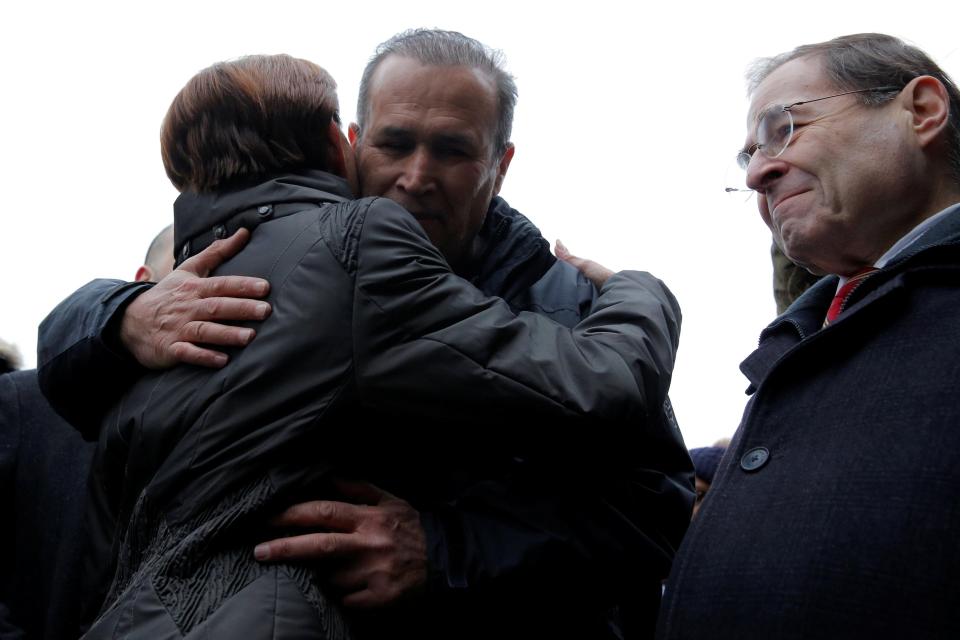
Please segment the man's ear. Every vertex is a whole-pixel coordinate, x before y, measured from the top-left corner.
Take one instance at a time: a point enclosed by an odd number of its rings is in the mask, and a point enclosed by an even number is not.
[[[142,265],[137,269],[135,277],[135,282],[155,282],[152,271],[148,265]]]
[[[495,195],[499,194],[504,179],[513,157],[515,150],[513,143],[512,142],[507,144],[507,148],[500,160],[497,169],[497,174],[495,182],[493,194]]]
[[[349,141],[352,147],[356,150],[360,135],[360,126],[356,123],[351,123],[348,128],[348,135]]]
[[[329,124],[327,133],[328,137],[329,153],[330,172],[341,177],[347,177],[346,161],[347,162],[345,151],[343,147],[346,143],[339,126],[332,118]]]
[[[921,147],[926,147],[932,142],[939,139],[949,124],[950,96],[942,82],[932,76],[920,76],[910,81],[902,92],[906,102],[905,106],[911,113],[911,125]]]

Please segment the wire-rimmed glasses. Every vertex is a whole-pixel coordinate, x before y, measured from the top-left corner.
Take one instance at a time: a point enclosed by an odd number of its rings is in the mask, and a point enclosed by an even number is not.
[[[749,166],[754,154],[758,151],[768,158],[776,158],[783,154],[792,140],[794,129],[794,120],[791,111],[794,107],[815,102],[852,94],[872,92],[885,92],[900,91],[901,87],[891,86],[882,86],[873,88],[848,91],[819,98],[799,101],[786,105],[773,105],[764,110],[758,118],[754,144],[738,152],[736,159],[739,169],[745,172]],[[724,190],[730,193],[753,191],[747,187],[728,187]],[[740,173],[740,183],[745,178],[745,174]]]

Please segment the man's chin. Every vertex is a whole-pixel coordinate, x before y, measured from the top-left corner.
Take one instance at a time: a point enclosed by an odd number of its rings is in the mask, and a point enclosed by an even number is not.
[[[781,250],[788,259],[799,267],[803,268],[812,274],[818,276],[826,275],[827,272],[819,268],[808,259],[807,254],[799,247],[795,246],[791,247],[790,243],[785,241],[781,238],[775,238],[775,241]]]

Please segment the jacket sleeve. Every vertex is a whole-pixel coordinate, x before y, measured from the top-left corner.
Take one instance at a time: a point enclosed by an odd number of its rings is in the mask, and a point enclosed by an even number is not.
[[[634,588],[645,592],[666,578],[676,551],[687,528],[693,501],[692,470],[678,433],[646,443],[645,449],[628,449],[625,454],[610,452],[604,458],[583,456],[567,465],[543,464],[531,459],[517,461],[514,473],[478,483],[448,503],[420,511],[428,545],[429,591],[439,598],[458,600],[487,593],[489,598],[509,602],[535,591],[540,601],[584,606],[591,601],[607,606],[644,607],[644,602],[618,602],[618,597]]]
[[[359,386],[364,396],[399,415],[407,411],[444,420],[449,432],[434,435],[438,441],[457,447],[493,440],[515,455],[508,470],[472,485],[448,503],[420,509],[427,536],[432,588],[447,595],[492,593],[496,599],[529,593],[531,588],[569,598],[596,598],[605,603],[633,583],[656,584],[666,576],[675,551],[688,525],[693,498],[692,467],[666,397],[678,342],[680,315],[677,303],[665,286],[647,273],[619,273],[608,280],[589,315],[571,330],[532,313],[513,314],[501,300],[485,297],[453,274],[410,216],[370,210],[361,236],[356,301],[362,322],[355,335]]]
[[[607,280],[588,317],[571,329],[529,312],[514,314],[502,299],[487,297],[452,272],[411,215],[378,199],[367,213],[359,243],[356,278],[354,348],[358,386],[363,397],[386,409],[404,412],[411,406],[420,417],[445,419],[455,413],[459,419],[486,425],[493,418],[537,417],[541,423],[555,417],[555,427],[588,417],[593,421],[642,423],[659,411],[667,393],[679,339],[680,311],[675,298],[659,280],[643,272],[621,272]],[[560,433],[545,423],[544,430],[559,438]]]
[[[148,283],[125,283],[113,280],[94,280],[72,294],[57,306],[40,324],[38,339],[38,378],[41,390],[53,408],[89,440],[96,440],[102,417],[144,370],[118,343],[119,323],[126,307],[134,298],[152,285]]]

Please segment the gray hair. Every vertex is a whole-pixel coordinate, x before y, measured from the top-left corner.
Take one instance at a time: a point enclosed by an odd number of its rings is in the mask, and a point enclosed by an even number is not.
[[[425,65],[448,66],[464,66],[485,72],[496,83],[498,112],[498,117],[494,140],[496,153],[500,157],[506,150],[510,140],[514,109],[517,98],[517,88],[513,77],[503,69],[503,53],[485,46],[481,43],[458,32],[423,28],[403,31],[379,45],[363,73],[360,85],[357,111],[358,125],[362,136],[370,115],[370,86],[372,77],[380,63],[388,56],[393,55],[411,58]]]
[[[925,52],[892,36],[874,33],[865,33],[843,36],[821,43],[802,45],[786,53],[756,61],[747,74],[749,93],[753,93],[761,82],[780,66],[795,59],[807,57],[820,57],[829,78],[842,90],[854,90],[885,86],[905,87],[912,79],[925,75],[931,76],[943,83],[949,96],[949,120],[947,128],[948,161],[955,180],[960,182],[960,92],[952,80]],[[894,98],[894,92],[866,92],[857,96],[861,103],[870,106],[880,105]]]
[[[7,373],[17,370],[22,366],[22,358],[19,351],[15,345],[0,339],[0,374]]]

